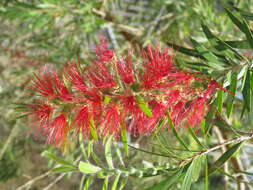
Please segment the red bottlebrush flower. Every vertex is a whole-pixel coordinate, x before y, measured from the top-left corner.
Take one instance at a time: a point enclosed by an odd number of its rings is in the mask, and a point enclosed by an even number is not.
[[[224,88],[214,80],[213,79],[210,83],[210,87],[209,88],[213,87],[212,88],[213,92],[215,89],[219,89],[234,95],[236,94]]]
[[[65,85],[60,79],[57,73],[54,73],[54,79],[57,92],[58,97],[62,99],[62,100],[71,101],[73,98],[73,96],[69,91]]]
[[[109,48],[108,41],[104,38],[106,37],[101,36],[100,38],[100,42],[96,47],[96,56],[98,57],[98,61],[104,62],[108,62],[111,61],[114,56],[114,51],[110,50]]]
[[[101,132],[102,136],[113,135],[117,136],[119,135],[120,127],[120,116],[118,108],[115,106],[111,106],[109,107],[108,107],[104,117],[104,119],[101,124],[102,127]]]
[[[96,61],[95,61],[93,66],[89,68],[88,77],[91,83],[97,88],[113,88],[117,85],[116,84],[114,80],[113,77],[108,70],[105,65],[102,64]]]
[[[141,134],[144,134],[145,129],[145,125],[148,123],[145,123],[148,117],[145,114],[139,107],[136,101],[134,96],[129,95],[127,96],[123,96],[121,100],[121,103],[123,107],[123,113],[122,113],[124,120],[125,123],[126,121],[128,132],[135,136],[137,136]]]
[[[69,132],[67,118],[75,117],[70,127],[77,133],[81,132],[85,137],[90,137],[91,121],[97,133],[102,138],[108,135],[113,135],[118,137],[121,131],[121,124],[133,135],[146,135],[155,131],[159,122],[167,117],[168,111],[172,120],[176,126],[185,124],[193,127],[199,124],[206,114],[209,102],[217,89],[221,89],[230,93],[215,81],[198,73],[188,73],[176,68],[173,61],[174,55],[170,53],[169,49],[163,51],[158,47],[154,49],[149,45],[143,53],[143,65],[139,69],[137,65],[133,68],[132,57],[130,53],[124,58],[113,59],[114,53],[108,46],[106,40],[102,39],[101,43],[96,50],[97,58],[86,69],[81,72],[76,64],[68,64],[64,71],[64,75],[70,83],[67,88],[65,84],[56,72],[50,72],[43,73],[39,76],[35,74],[35,78],[32,82],[32,88],[39,96],[46,97],[49,104],[43,103],[30,107],[28,114],[35,118],[48,136],[48,142],[61,145]],[[55,118],[51,118],[53,108],[49,105],[54,105],[55,113],[64,110],[64,114],[61,114]],[[128,85],[122,85],[116,76],[119,76],[123,84]]]
[[[169,52],[171,50],[167,49],[162,52],[159,46],[155,49],[154,49],[150,46],[149,45],[144,53],[144,58],[145,64],[144,66],[146,70],[146,72],[160,78],[160,77],[164,77],[171,73],[173,66],[174,66],[173,57]]]
[[[168,106],[172,106],[173,105],[177,102],[182,99],[181,94],[180,96],[180,91],[178,90],[172,90],[172,91],[168,93],[166,97],[167,97],[167,102]]]
[[[183,118],[182,117],[182,113],[184,112],[185,108],[185,102],[181,101],[180,101],[176,104],[175,105],[172,110],[173,110],[170,117],[171,117],[172,120],[176,127],[180,122],[181,122]]]
[[[50,99],[54,99],[56,97],[56,93],[54,89],[53,82],[53,78],[51,74],[49,73],[43,72],[45,73],[40,74],[40,76],[34,74],[35,78],[32,80],[32,84],[30,88],[36,93],[37,91],[39,97],[40,96],[46,97]]]
[[[86,92],[88,88],[89,87],[85,84],[84,79],[84,77],[82,76],[78,70],[77,66],[74,64],[69,64],[67,68],[66,66],[65,73],[65,75],[71,83],[72,83],[73,87],[82,92]]]
[[[50,124],[48,127],[45,132],[48,136],[48,143],[52,144],[54,143],[59,146],[61,145],[66,138],[67,136],[68,128],[68,124],[66,116],[63,114],[61,114],[55,118],[54,119]]]
[[[142,131],[139,131],[139,133],[144,134],[149,134],[155,131],[156,127],[158,122],[165,117],[166,112],[168,108],[169,107],[165,105],[154,100],[152,100],[149,104],[152,109],[153,116],[151,117],[147,117],[145,123],[146,123],[143,128],[142,126]]]
[[[34,117],[34,121],[37,122],[39,122],[39,128],[46,128],[49,124],[50,116],[53,110],[53,107],[47,104],[42,102],[38,102],[38,104],[29,104],[27,105],[28,109],[27,114]]]
[[[170,86],[171,84],[176,85],[182,83],[186,85],[188,88],[190,83],[190,81],[195,78],[194,77],[193,75],[181,72],[177,72],[179,71],[172,73],[169,74],[169,78],[171,81],[171,82]]]
[[[71,128],[75,127],[76,133],[82,132],[83,135],[87,137],[91,136],[90,135],[90,115],[89,111],[87,107],[82,107],[76,116],[73,122],[72,126],[74,126]]]
[[[124,61],[122,60],[117,60],[117,69],[120,76],[123,82],[127,84],[131,84],[134,83],[134,76],[133,69],[132,58],[130,54],[129,53],[127,57],[125,57]]]
[[[121,104],[122,104],[124,108],[124,112],[126,113],[130,113],[135,110],[138,106],[135,100],[134,96],[129,95],[127,96],[122,96],[121,99]]]
[[[206,98],[202,97],[201,98],[197,98],[196,100],[192,102],[190,108],[191,106],[191,112],[188,118],[188,123],[187,123],[189,126],[193,127],[201,123],[201,122],[205,116],[206,112],[206,107],[207,105]]]

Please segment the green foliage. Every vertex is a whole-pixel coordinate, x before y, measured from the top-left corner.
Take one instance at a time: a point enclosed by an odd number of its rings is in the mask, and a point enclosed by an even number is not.
[[[92,125],[91,134],[95,141],[88,139],[84,141],[81,134],[78,142],[70,142],[66,145],[70,152],[63,155],[53,152],[48,148],[42,155],[49,159],[49,167],[51,172],[60,173],[68,173],[69,178],[76,173],[81,174],[80,189],[112,189],[116,190],[129,189],[163,190],[172,189],[194,189],[218,189],[211,184],[221,176],[228,175],[231,186],[242,183],[240,174],[253,175],[247,170],[248,166],[245,161],[244,171],[237,170],[235,162],[229,162],[236,154],[240,155],[239,148],[243,149],[252,136],[252,92],[253,88],[252,57],[251,53],[253,46],[252,24],[253,16],[251,4],[247,1],[231,1],[235,7],[228,5],[226,0],[190,1],[186,0],[180,1],[163,0],[147,3],[140,1],[136,2],[119,0],[105,1],[76,1],[44,0],[38,1],[18,0],[0,2],[0,17],[3,22],[1,26],[0,42],[3,50],[0,54],[7,55],[11,58],[21,53],[21,57],[15,58],[13,62],[20,61],[20,65],[14,65],[1,60],[0,69],[0,112],[3,113],[0,118],[0,125],[4,127],[4,132],[13,126],[17,117],[10,108],[9,103],[27,102],[34,98],[25,94],[23,89],[32,73],[46,63],[60,66],[67,61],[76,60],[78,56],[82,62],[88,63],[86,53],[94,48],[94,44],[101,31],[105,31],[113,48],[118,49],[119,55],[131,45],[137,49],[149,43],[159,41],[162,46],[168,45],[175,49],[177,53],[175,58],[179,67],[189,72],[193,70],[208,78],[217,80],[221,86],[227,89],[230,93],[220,90],[213,95],[207,115],[201,126],[201,134],[199,128],[190,128],[175,127],[169,116],[158,122],[158,128],[152,137],[139,138],[128,136],[126,126],[122,126],[122,143],[111,137],[102,145],[98,141],[94,121],[90,120]],[[18,168],[17,159],[10,152],[6,152],[0,160],[0,180],[5,181],[17,175]],[[141,96],[136,95],[139,107],[150,118],[153,114],[148,104]],[[22,129],[27,124],[23,118],[18,126]],[[226,163],[230,166],[228,173],[223,168]],[[110,103],[110,97],[105,96],[104,103]],[[164,125],[170,125],[168,132],[163,129]],[[38,65],[26,64],[34,61],[39,61]],[[225,148],[224,154],[219,150]],[[26,133],[21,133],[24,139]],[[225,143],[224,147],[219,145]],[[253,185],[244,183],[249,186]]]

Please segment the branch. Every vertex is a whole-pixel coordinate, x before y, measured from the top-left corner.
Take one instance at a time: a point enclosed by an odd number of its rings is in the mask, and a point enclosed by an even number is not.
[[[200,156],[204,155],[221,148],[225,146],[230,144],[243,142],[249,140],[253,138],[253,132],[251,135],[247,136],[241,136],[241,137],[230,140],[224,141],[223,143],[217,144],[218,145],[212,147],[212,148],[204,150],[199,153],[196,154],[191,157],[185,159],[179,162],[178,165],[181,166],[186,164],[190,162],[196,158]]]

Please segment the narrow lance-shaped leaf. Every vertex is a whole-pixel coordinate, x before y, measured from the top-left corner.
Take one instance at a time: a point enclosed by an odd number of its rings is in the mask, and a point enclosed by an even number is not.
[[[171,175],[167,176],[164,180],[159,183],[158,183],[147,189],[144,190],[166,190],[168,189],[182,177],[183,173],[182,174],[183,168],[179,168],[176,172]]]
[[[78,167],[80,171],[86,174],[93,174],[98,172],[102,170],[102,168],[101,168],[89,163],[80,161],[79,164],[79,166]]]
[[[93,182],[94,177],[93,176],[89,176],[86,181],[84,186],[83,190],[88,190],[90,186]]]
[[[173,123],[173,122],[170,117],[169,112],[168,115],[168,121],[169,125],[171,128],[174,135],[178,140],[183,147],[187,150],[190,151],[186,144],[185,144],[183,140],[178,134]]]
[[[128,177],[124,177],[121,182],[119,188],[119,190],[123,190],[123,189],[127,183],[128,181]]]
[[[202,24],[202,29],[208,39],[211,44],[216,50],[221,51],[221,46],[223,51],[224,50],[228,49],[231,50],[237,57],[238,58],[242,59],[243,57],[243,56],[230,46],[228,42],[223,41],[213,34],[210,30],[206,25]]]
[[[237,72],[235,71],[233,72],[231,72],[230,75],[230,85],[228,89],[229,91],[233,92],[233,94],[231,93],[228,94],[227,101],[227,117],[229,118],[232,112],[233,108],[233,103],[237,87]]]
[[[42,156],[44,156],[53,160],[58,163],[73,169],[74,168],[76,168],[72,163],[68,162],[63,159],[58,157],[52,153],[48,151],[44,151],[42,154]]]
[[[219,60],[220,59],[216,56],[209,50],[201,44],[196,41],[197,40],[191,39],[192,42],[197,51],[204,57],[205,57],[207,61],[207,65],[215,69],[222,70],[223,68],[223,62]]]
[[[236,151],[240,148],[242,143],[241,142],[234,145],[230,148],[222,155],[215,161],[209,169],[208,174],[209,172],[209,175],[216,171],[219,168],[233,156]]]
[[[64,173],[77,171],[79,170],[75,167],[61,166],[59,167],[53,168],[52,171],[55,172],[60,173]]]
[[[109,167],[109,169],[113,169],[114,168],[112,158],[111,146],[112,142],[112,136],[110,136],[106,143],[105,148],[105,155],[107,163]]]
[[[239,40],[237,41],[222,41],[226,44],[233,48],[240,49],[250,49],[251,47],[248,42],[247,40]],[[228,46],[224,46],[224,44],[220,43],[215,47],[215,48],[220,51],[224,50],[228,48]]]
[[[123,144],[126,156],[127,154],[128,156],[128,144],[127,131],[125,126],[122,126],[122,131],[121,132]]]
[[[208,190],[209,188],[209,182],[208,169],[208,156],[206,156],[205,159],[205,190]]]
[[[183,181],[182,185],[181,190],[190,190],[190,188],[193,182],[196,182],[198,179],[201,168],[201,166],[203,159],[205,156],[206,155],[202,155],[200,156],[199,156],[193,160],[188,168]]]
[[[244,33],[250,46],[251,46],[252,49],[253,47],[253,38],[252,33],[248,26],[247,21],[246,23],[245,19],[240,19],[233,14],[232,12],[227,9],[225,9],[227,13],[227,14],[235,25]]]
[[[248,12],[240,9],[236,7],[233,8],[240,13],[245,19],[249,20],[253,20],[253,13]]]
[[[117,190],[118,183],[120,178],[120,174],[117,174],[117,175],[114,180],[111,190]]]
[[[167,43],[167,45],[172,47],[175,51],[183,53],[187,55],[197,57],[203,59],[205,59],[199,52],[193,49],[186,48],[172,43]]]
[[[191,135],[197,144],[203,148],[205,148],[205,147],[199,140],[197,136],[192,128],[192,127],[189,126],[188,129]]]
[[[248,111],[250,111],[251,103],[251,94],[252,96],[251,89],[251,75],[249,67],[246,73],[246,76],[244,84],[242,94],[243,92],[244,104],[244,105]]]
[[[223,99],[224,91],[220,90],[218,90],[217,96],[218,110],[221,114],[222,111],[223,105]]]
[[[148,105],[145,101],[141,96],[136,96],[136,98],[138,105],[143,112],[149,117],[152,117],[153,115],[151,110]]]
[[[104,180],[103,187],[102,185],[102,190],[107,190],[108,188],[108,184],[109,180],[107,179],[110,177],[106,177]]]
[[[98,136],[95,128],[95,124],[93,119],[90,119],[90,131],[91,135],[93,138],[93,139],[97,141],[98,140]]]

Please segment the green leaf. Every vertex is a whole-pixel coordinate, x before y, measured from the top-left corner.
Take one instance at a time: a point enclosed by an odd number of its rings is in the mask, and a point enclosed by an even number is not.
[[[252,96],[251,91],[251,73],[249,67],[246,73],[246,76],[244,84],[242,93],[243,95],[244,101],[244,105],[248,111],[250,111],[251,103],[251,94]]]
[[[111,99],[109,96],[105,96],[104,99],[104,104],[106,105],[110,103]]]
[[[186,144],[185,144],[183,140],[178,134],[173,123],[173,122],[170,117],[169,112],[168,115],[168,121],[169,125],[171,128],[174,135],[178,140],[182,146],[184,146],[185,149],[189,151],[190,151]]]
[[[200,171],[201,170],[201,166],[203,159],[204,157],[205,159],[205,155],[200,155],[202,156],[199,156],[193,160],[188,168],[183,181],[182,185],[181,190],[190,190],[190,188],[193,182],[196,182],[198,180]]]
[[[64,173],[77,171],[77,169],[78,168],[74,167],[61,166],[59,167],[53,168],[52,171],[55,172]]]
[[[171,175],[166,177],[165,180],[161,181],[162,182],[158,183],[147,189],[145,190],[166,190],[168,189],[182,177],[183,173],[182,174],[183,168],[178,169],[175,173],[174,173]]]
[[[248,25],[246,21],[244,20],[246,19],[243,19],[243,23],[245,26],[245,32],[244,32],[249,43],[252,49],[253,49],[253,38],[252,31],[250,30]]]
[[[217,100],[218,108],[217,108],[220,113],[222,112],[223,104],[223,97],[224,91],[222,90],[218,90],[217,96]]]
[[[151,110],[148,105],[141,96],[137,95],[139,96],[136,96],[136,98],[138,105],[143,112],[149,117],[152,117],[153,115]]]
[[[109,169],[113,169],[114,168],[112,158],[112,154],[111,150],[112,138],[114,137],[110,136],[106,143],[105,148],[105,155],[107,163],[109,167]]]
[[[114,180],[111,190],[117,190],[117,188],[120,176],[120,172],[119,175],[118,173]]]
[[[198,145],[202,147],[203,148],[205,148],[204,144],[203,146],[202,144],[199,140],[197,136],[192,128],[192,127],[189,126],[188,129],[189,132]]]
[[[95,124],[93,119],[90,119],[90,131],[91,135],[93,138],[93,139],[97,141],[98,140],[98,136],[95,128]]]
[[[197,40],[191,39],[192,42],[195,48],[207,61],[207,63],[206,64],[214,69],[220,70],[224,69],[223,66],[223,62],[219,60],[219,59],[216,55],[201,44],[196,41]]]
[[[229,93],[227,97],[227,104],[226,102],[227,107],[226,112],[227,110],[227,117],[229,118],[232,112],[233,108],[233,103],[237,87],[237,72],[235,71],[230,73],[230,77],[229,82],[230,80],[230,87],[229,85],[228,90],[234,93],[235,94],[231,94]]]
[[[128,155],[128,144],[127,131],[125,126],[123,126],[121,127],[122,131],[121,136],[122,134],[122,140],[125,152],[126,155]]]
[[[228,47],[229,46],[233,48],[240,49],[251,49],[251,47],[248,42],[247,40],[241,40],[237,41],[222,41],[226,44],[227,44],[225,47],[223,43],[220,43],[215,46],[215,48],[220,51],[227,49]]]
[[[242,142],[241,142],[239,143],[238,143],[234,145],[230,148],[222,155],[215,161],[209,169],[208,174],[209,172],[209,175],[216,171],[218,169],[227,161],[231,158],[234,154],[241,146]]]
[[[93,176],[89,176],[87,179],[85,184],[83,190],[88,190],[90,186],[93,182],[93,178],[95,178]]]
[[[221,50],[225,50],[228,49],[232,51],[237,57],[238,58],[242,59],[243,57],[243,56],[230,46],[228,42],[223,41],[213,34],[210,30],[206,25],[202,24],[202,29],[209,41],[214,48],[220,52]],[[228,52],[224,55],[228,55],[226,56],[230,57],[228,53]]]
[[[119,190],[123,190],[123,189],[127,183],[128,181],[128,177],[124,177],[122,181],[121,182],[119,189]]]
[[[208,158],[206,155],[205,160],[205,190],[208,190],[209,188],[209,182],[208,169]]]
[[[102,185],[102,190],[107,190],[108,189],[108,185],[109,179],[108,181],[109,177],[106,177],[104,180],[103,187]]]
[[[192,56],[203,59],[205,59],[199,52],[193,49],[186,48],[172,43],[167,43],[168,46],[170,46],[175,50],[179,52],[183,53],[187,55]]]
[[[227,14],[235,25],[244,33],[251,48],[253,48],[253,38],[252,33],[248,26],[247,21],[246,23],[245,19],[240,19],[233,14],[232,12],[227,9],[225,9]]]
[[[245,19],[249,20],[253,20],[253,13],[247,12],[238,8],[234,7],[234,9],[240,13],[242,17],[243,16]]]
[[[96,166],[89,163],[80,161],[79,164],[79,166],[78,167],[80,171],[86,174],[92,174],[97,173],[103,169],[101,168]]]
[[[114,148],[116,149],[116,153],[119,159],[120,164],[124,167],[125,167],[125,166],[122,155],[120,147],[119,148],[118,144],[114,143]]]
[[[166,119],[161,119],[163,120],[160,120],[158,124],[154,133],[153,132],[153,137],[157,135],[160,131],[161,129],[164,125],[166,121]]]
[[[217,104],[217,100],[215,100],[210,106],[211,108],[207,114],[205,124],[205,126],[203,126],[205,130],[205,133],[207,136],[212,126],[212,120],[215,115],[215,113],[217,109],[216,110]]]
[[[88,146],[87,153],[88,159],[93,151],[93,140],[92,139],[88,141]]]
[[[42,154],[42,156],[49,158],[53,160],[58,163],[63,165],[66,166],[73,168],[75,168],[75,167],[72,163],[68,162],[63,159],[58,157],[52,153],[48,151],[44,151]]]

